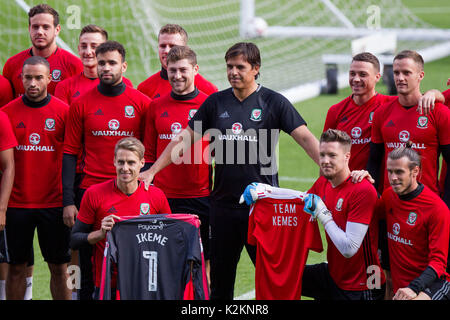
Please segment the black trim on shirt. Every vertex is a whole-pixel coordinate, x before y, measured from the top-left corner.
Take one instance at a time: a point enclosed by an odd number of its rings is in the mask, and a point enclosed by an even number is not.
[[[161,78],[165,80],[168,80],[168,74],[167,70],[162,67],[160,73]]]
[[[113,97],[121,95],[126,89],[126,85],[122,82],[114,86],[104,84],[100,81],[99,85],[97,87],[99,91],[101,94],[106,96]]]
[[[58,46],[57,46],[54,52],[50,54],[50,56],[46,57],[43,58],[47,59],[49,57],[54,54],[56,54],[56,53],[59,48]],[[31,56],[35,56],[34,55],[32,50],[33,48],[34,47],[30,48],[30,52],[29,52]]]
[[[195,87],[194,91],[193,91],[190,93],[183,95],[179,95],[175,93],[172,90],[170,94],[173,99],[180,101],[186,101],[191,100],[197,97],[199,93],[199,90]]]
[[[408,201],[412,200],[418,196],[420,195],[424,188],[424,186],[422,183],[418,182],[418,186],[416,189],[409,193],[404,195],[399,195],[399,199],[404,201]]]
[[[45,106],[51,101],[51,97],[50,94],[46,94],[48,95],[43,99],[40,101],[36,102],[32,101],[25,95],[22,96],[22,100],[25,105],[32,108],[40,108]]]

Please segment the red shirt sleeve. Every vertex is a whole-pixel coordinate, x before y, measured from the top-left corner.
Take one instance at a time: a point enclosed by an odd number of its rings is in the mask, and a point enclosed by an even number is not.
[[[448,249],[449,249],[450,220],[450,212],[444,202],[441,202],[438,209],[436,210],[435,214],[431,214],[428,223],[428,239],[430,252],[429,256],[430,260],[429,266],[433,268],[440,278],[446,271]]]
[[[78,155],[82,147],[83,123],[81,113],[82,107],[83,106],[76,102],[69,108],[69,113],[65,131],[64,152],[68,154]]]
[[[449,132],[450,124],[450,109],[440,103],[436,103],[434,111],[435,113],[436,120],[438,121],[438,132],[439,144],[442,145],[446,145],[450,144],[450,136]]]
[[[327,113],[323,130],[324,132],[329,129],[335,129],[337,126],[338,117],[337,110],[337,105],[334,105],[330,107]]]
[[[377,194],[375,189],[367,180],[363,180],[361,183],[357,184],[358,186],[353,193],[351,199],[348,213],[347,221],[350,222],[360,223],[369,225],[370,224],[377,199]]]
[[[199,74],[197,74],[195,78],[195,84],[198,89],[208,95],[210,95],[218,91],[218,88],[213,84],[207,80],[202,76]]]
[[[166,196],[165,195],[162,190],[156,187],[152,187],[152,191],[153,195],[157,201],[156,213],[159,214],[168,214],[172,213]]]
[[[55,89],[54,96],[58,98],[68,104],[70,100],[70,93],[68,83],[68,81],[71,78],[64,80],[63,81],[57,84]]]
[[[0,107],[4,106],[5,105],[12,100],[13,100],[13,91],[10,83],[8,79],[0,75]]]
[[[86,224],[92,225],[95,223],[96,215],[97,204],[97,200],[95,196],[96,192],[92,192],[92,188],[88,188],[84,194],[81,202],[80,209],[77,216],[77,219]]]
[[[10,121],[7,115],[2,111],[0,111],[0,151],[3,151],[14,147],[18,145],[13,129],[12,129]]]
[[[449,107],[450,107],[450,89],[449,89],[445,91],[444,90],[443,94],[445,98],[445,100],[444,104]]]
[[[145,117],[145,126],[144,137],[143,141],[145,148],[145,162],[155,162],[157,157],[156,158],[157,150],[157,143],[158,135],[156,129],[154,117],[155,111],[155,104],[156,103],[152,102],[147,110]]]

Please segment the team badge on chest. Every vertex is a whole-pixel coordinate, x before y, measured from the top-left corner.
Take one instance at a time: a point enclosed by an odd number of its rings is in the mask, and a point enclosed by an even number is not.
[[[48,131],[54,131],[55,129],[55,120],[51,118],[47,118],[45,121],[45,125],[44,129]]]
[[[128,118],[134,118],[135,116],[135,111],[133,106],[127,105],[129,106],[125,106],[125,117]]]
[[[336,204],[336,211],[342,211],[343,202],[344,200],[343,198],[339,198]]]
[[[418,119],[417,124],[417,128],[424,129],[426,129],[428,124],[428,118],[425,116],[420,116]]]
[[[52,78],[52,81],[60,81],[61,79],[61,74],[62,74],[61,70],[57,69],[53,69],[55,70],[52,70],[51,74]]]
[[[262,117],[262,110],[259,108],[254,108],[251,113],[250,120],[255,121],[261,121]]]
[[[149,203],[141,203],[140,206],[140,215],[148,215],[150,211],[150,207]]]
[[[188,116],[188,120],[191,120],[194,116],[197,111],[197,109],[190,109],[189,112]]]
[[[415,225],[417,218],[417,213],[413,212],[410,212],[408,218],[406,222],[407,222],[407,224],[412,226]]]

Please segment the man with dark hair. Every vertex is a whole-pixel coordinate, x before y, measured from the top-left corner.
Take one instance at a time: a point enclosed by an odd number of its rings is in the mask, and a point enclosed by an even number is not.
[[[65,139],[63,162],[63,194],[64,220],[67,226],[73,227],[78,210],[75,200],[81,199],[84,192],[89,186],[111,179],[115,176],[115,170],[113,164],[109,160],[116,142],[124,137],[135,137],[139,139],[143,137],[143,121],[146,110],[151,101],[148,97],[123,83],[123,74],[127,68],[127,63],[125,59],[125,49],[120,43],[113,41],[107,41],[96,47],[97,68],[99,84],[74,101],[70,107]],[[75,195],[74,188],[77,158],[81,152],[85,155],[82,160],[83,179],[80,183],[79,195]],[[82,283],[80,299],[90,299],[93,287]],[[90,266],[83,267],[83,255],[80,251],[80,260],[82,271],[82,279],[91,280],[92,276],[83,274],[90,273]],[[90,254],[86,254],[86,264],[89,264]],[[83,290],[88,286],[87,292]],[[85,249],[89,251],[89,247]]]
[[[117,176],[113,179],[109,179],[104,182],[91,186],[86,190],[77,219],[76,223],[72,230],[71,247],[77,249],[84,245],[94,245],[93,256],[93,279],[95,286],[94,298],[98,299],[101,280],[103,256],[105,244],[106,233],[111,230],[117,220],[122,217],[154,214],[171,213],[166,197],[161,190],[153,186],[148,190],[144,190],[144,185],[138,181],[139,172],[145,164],[143,144],[137,139],[133,137],[128,137],[118,141],[111,152],[115,154],[113,163]],[[111,287],[115,288],[117,279],[113,278]]]
[[[301,196],[304,202],[304,211],[310,214],[322,224],[326,233],[327,245],[327,262],[313,265],[306,265],[302,277],[302,296],[312,297],[319,300],[381,300],[384,296],[385,277],[381,269],[377,254],[378,242],[378,221],[372,217],[377,199],[377,193],[373,186],[365,179],[358,183],[353,183],[350,174],[349,164],[352,139],[344,131],[329,129],[321,134],[319,162],[322,174],[306,194]],[[266,193],[277,197],[298,196],[301,192],[293,190],[278,188],[258,183],[253,183],[244,190],[242,198],[248,204],[254,203],[262,194]]]
[[[445,272],[447,260],[450,228],[450,212],[444,202],[429,188],[418,181],[421,164],[421,158],[417,152],[410,148],[411,144],[408,146],[395,149],[388,154],[386,166],[390,187],[386,189],[378,203],[377,210],[379,216],[386,220],[388,244],[393,290],[390,294],[394,300],[450,300],[450,276]]]
[[[28,14],[29,18],[29,24],[28,29],[32,43],[32,47],[19,53],[8,59],[3,68],[3,74],[10,82],[14,91],[14,97],[18,97],[25,93],[20,76],[23,63],[26,59],[32,56],[41,56],[48,60],[50,64],[50,69],[51,81],[48,87],[48,93],[53,94],[56,86],[60,81],[82,72],[83,66],[79,58],[67,51],[57,46],[56,39],[61,29],[59,22],[59,16],[57,12],[47,4],[40,4],[30,9]]]
[[[155,99],[171,92],[172,88],[168,80],[167,69],[167,56],[170,50],[174,46],[187,46],[188,38],[188,34],[180,25],[174,24],[165,24],[160,30],[158,36],[158,53],[161,66],[161,71],[154,74],[138,85],[137,89],[152,99]],[[197,72],[195,79],[195,86],[201,91],[208,95],[209,95],[217,91],[217,87],[208,81]]]
[[[280,130],[286,131],[299,144],[314,161],[318,164],[318,141],[308,129],[304,120],[290,102],[283,96],[257,83],[256,78],[260,71],[261,62],[258,47],[252,43],[236,43],[226,53],[227,76],[232,87],[215,93],[208,97],[188,123],[188,127],[170,142],[150,169],[141,174],[145,184],[149,185],[157,173],[187,151],[193,143],[203,136],[214,141],[210,148],[215,155],[215,166],[214,187],[210,199],[211,251],[211,299],[233,299],[236,269],[244,244],[253,262],[255,261],[256,248],[246,243],[247,235],[249,206],[239,203],[239,198],[242,191],[249,183],[256,181],[278,186],[277,166],[274,159],[276,145]]]
[[[351,170],[361,170],[366,169],[369,156],[369,147],[371,139],[371,131],[374,112],[384,103],[395,100],[396,96],[387,96],[376,92],[376,85],[380,78],[380,64],[378,58],[369,52],[365,52],[354,55],[350,66],[349,75],[349,82],[352,94],[340,102],[330,107],[327,113],[323,131],[331,128],[345,131],[352,139],[351,155],[349,166]],[[430,90],[418,99],[418,108],[423,108],[426,114],[428,113],[430,108],[434,106],[435,100],[443,103],[443,98],[438,90]]]
[[[394,57],[393,69],[398,95],[394,100],[386,103],[376,110],[373,117],[372,132],[372,139],[370,147],[370,155],[368,165],[369,172],[376,182],[387,188],[389,184],[387,172],[381,172],[382,163],[386,161],[388,153],[409,141],[413,143],[412,148],[419,152],[422,157],[422,165],[421,176],[417,179],[438,195],[441,193],[438,182],[439,160],[439,155],[442,151],[443,158],[448,162],[450,158],[450,137],[448,130],[450,123],[450,110],[440,103],[436,103],[433,111],[425,116],[416,111],[417,104],[422,95],[420,89],[420,84],[424,76],[423,65],[423,59],[416,51],[404,50]],[[444,191],[443,201],[450,205],[450,182]],[[450,181],[447,173],[446,180]]]
[[[146,127],[144,141],[146,148],[146,163],[153,164],[174,137],[188,126],[188,122],[208,96],[199,90],[193,82],[198,72],[196,52],[185,46],[174,46],[169,52],[167,59],[167,65],[168,78],[172,88],[172,92],[154,100],[150,106],[146,118]],[[208,141],[202,139],[195,144],[188,153],[186,161],[181,164],[171,164],[155,176],[154,185],[162,189],[167,197],[173,213],[189,213],[198,215],[201,222],[200,230],[207,270],[207,275],[209,280],[209,198],[211,187],[211,178],[212,168],[203,158],[203,154],[208,152]]]
[[[76,99],[92,88],[98,85],[99,81],[97,70],[97,61],[95,51],[98,46],[108,40],[108,34],[106,30],[96,25],[90,24],[83,27],[79,36],[78,53],[83,64],[83,71],[80,73],[58,83],[55,90],[55,96],[69,104],[69,105]],[[128,86],[133,87],[131,81],[124,77],[123,81]]]
[[[9,258],[9,269],[6,285],[6,299],[23,299],[26,287],[27,262],[32,252],[34,233],[36,227],[43,257],[48,264],[51,276],[50,281],[50,288],[53,299],[70,299],[70,292],[66,283],[68,277],[66,264],[70,261],[69,246],[70,229],[63,222],[61,182],[61,168],[65,125],[69,107],[62,101],[49,95],[46,88],[51,81],[49,62],[41,56],[34,56],[25,60],[22,71],[22,79],[25,92],[23,96],[14,100],[2,108],[9,118],[13,129],[18,141],[18,145],[14,151],[16,171],[14,183],[6,215],[6,230]]]

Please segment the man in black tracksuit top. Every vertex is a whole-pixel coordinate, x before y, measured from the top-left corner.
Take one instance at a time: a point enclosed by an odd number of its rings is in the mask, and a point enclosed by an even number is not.
[[[213,94],[207,98],[189,123],[189,127],[180,133],[178,141],[172,141],[150,169],[140,174],[146,185],[152,181],[155,174],[173,161],[196,140],[203,136],[211,138],[210,151],[215,156],[215,171],[214,186],[211,196],[211,210],[210,214],[211,236],[210,248],[211,270],[211,299],[233,300],[236,269],[244,244],[251,259],[255,264],[256,248],[247,243],[248,220],[249,206],[239,203],[240,196],[249,183],[258,182],[278,186],[277,165],[275,161],[275,150],[280,128],[291,136],[317,164],[319,157],[319,142],[307,128],[306,123],[290,102],[283,96],[256,83],[261,63],[259,49],[252,43],[237,43],[228,50],[225,56],[227,67],[227,74],[231,87]]]

